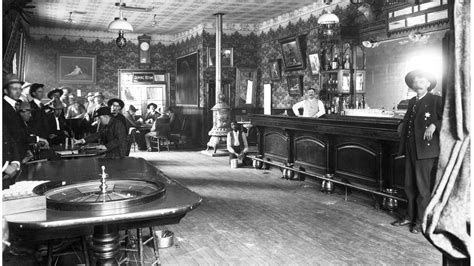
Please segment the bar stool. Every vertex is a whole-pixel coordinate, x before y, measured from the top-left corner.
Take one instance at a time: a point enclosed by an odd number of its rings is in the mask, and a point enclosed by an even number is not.
[[[153,248],[155,260],[151,265],[161,265],[159,253],[158,242],[158,238],[154,235],[155,227],[148,227],[150,233],[150,237],[148,237],[144,242],[143,239],[142,228],[136,228],[137,240],[137,249],[129,248],[131,240],[130,230],[125,230],[125,236],[123,237],[125,241],[125,248],[122,248],[126,255],[128,251],[138,252],[138,261],[132,260],[140,265],[145,265],[144,258],[144,246],[151,241],[153,241]],[[121,264],[126,262],[130,262],[127,256],[118,263]]]

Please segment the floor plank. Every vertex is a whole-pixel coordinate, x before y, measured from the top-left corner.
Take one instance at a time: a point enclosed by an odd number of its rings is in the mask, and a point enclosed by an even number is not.
[[[411,234],[407,227],[399,228],[390,225],[394,218],[386,212],[374,209],[370,203],[351,196],[345,202],[342,194],[325,194],[320,192],[318,183],[281,180],[278,170],[256,170],[252,168],[231,169],[228,164],[228,159],[224,157],[211,158],[198,152],[170,151],[172,152],[137,152],[130,155],[145,158],[170,177],[176,179],[203,197],[202,205],[185,216],[180,224],[165,226],[176,235],[176,246],[160,250],[163,265],[246,265],[250,264],[265,265],[285,264],[292,265],[365,264],[401,264],[432,265],[441,263],[441,254],[425,240],[424,236]]]

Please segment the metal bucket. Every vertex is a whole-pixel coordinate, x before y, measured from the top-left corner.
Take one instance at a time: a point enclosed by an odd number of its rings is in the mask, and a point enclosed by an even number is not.
[[[231,159],[230,162],[231,168],[238,168],[238,159]]]
[[[174,233],[168,230],[163,231],[161,230],[158,230],[154,231],[154,238],[155,236],[158,240],[158,248],[162,248],[161,249],[170,247],[174,245]]]

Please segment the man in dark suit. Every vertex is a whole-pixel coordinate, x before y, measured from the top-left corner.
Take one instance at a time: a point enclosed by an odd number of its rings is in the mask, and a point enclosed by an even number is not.
[[[79,140],[74,140],[74,144],[82,144],[94,142],[100,139],[103,144],[96,147],[106,151],[106,157],[111,158],[121,158],[127,156],[127,146],[128,142],[126,129],[124,124],[112,116],[109,107],[102,107],[97,110],[96,116],[99,117],[100,122],[103,127],[101,127],[100,131],[84,138]]]
[[[37,135],[43,138],[48,138],[49,130],[47,119],[46,109],[44,105],[41,100],[44,96],[44,84],[33,83],[30,87],[30,92],[29,90],[30,95],[33,99],[30,104],[32,111],[32,117],[30,121],[30,127],[32,132]]]
[[[126,126],[127,124],[126,119],[122,113],[122,110],[124,106],[124,102],[120,99],[116,98],[111,98],[107,103],[107,104],[111,109],[111,115],[116,119],[120,121]]]
[[[19,114],[20,104],[19,100],[22,90],[21,85],[25,83],[19,79],[16,75],[8,74],[3,76],[3,104],[2,108],[3,130],[3,145],[4,149],[3,156],[3,166],[2,168],[3,176],[8,178],[14,176],[20,168],[20,163],[26,156],[28,148],[28,143],[44,142],[45,146],[49,145],[47,141],[34,135],[24,135],[24,123]]]
[[[49,131],[48,138],[51,144],[56,145],[64,144],[66,139],[66,138],[70,136],[70,129],[66,122],[63,111],[64,108],[62,103],[59,101],[54,101],[52,106],[53,112],[47,115],[47,119]]]
[[[410,231],[418,234],[421,230],[421,223],[424,212],[430,200],[432,187],[434,180],[440,148],[439,143],[443,107],[441,97],[430,93],[432,89],[436,86],[436,79],[430,74],[421,70],[416,70],[406,74],[405,81],[408,86],[417,93],[417,96],[410,99],[407,112],[399,127],[399,132],[401,136],[400,151],[400,155],[406,155],[405,184],[405,191],[407,196],[408,202],[407,216],[401,220],[393,222],[392,225],[397,226],[411,225]]]

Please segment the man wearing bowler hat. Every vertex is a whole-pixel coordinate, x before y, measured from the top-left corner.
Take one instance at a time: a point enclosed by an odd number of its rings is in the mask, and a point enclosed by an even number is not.
[[[112,116],[111,111],[109,107],[100,107],[97,111],[96,115],[99,119],[102,126],[99,132],[95,133],[84,138],[79,140],[74,140],[74,144],[82,144],[94,142],[100,139],[103,144],[96,147],[106,151],[106,157],[111,158],[121,158],[127,156],[127,134],[126,129],[124,124]]]
[[[405,155],[405,190],[408,201],[407,217],[391,223],[395,226],[411,225],[410,232],[415,233],[421,232],[421,223],[424,212],[430,200],[431,192],[434,180],[440,148],[439,143],[443,107],[441,97],[431,93],[437,82],[433,75],[422,70],[415,70],[408,73],[404,79],[409,88],[416,92],[417,96],[410,99],[407,111],[404,118],[399,126],[399,133],[401,137],[400,148],[400,155]]]
[[[116,98],[111,98],[107,103],[107,104],[111,109],[111,115],[116,119],[122,122],[125,126],[127,125],[126,120],[122,113],[122,110],[124,106],[124,102],[120,99]]]

